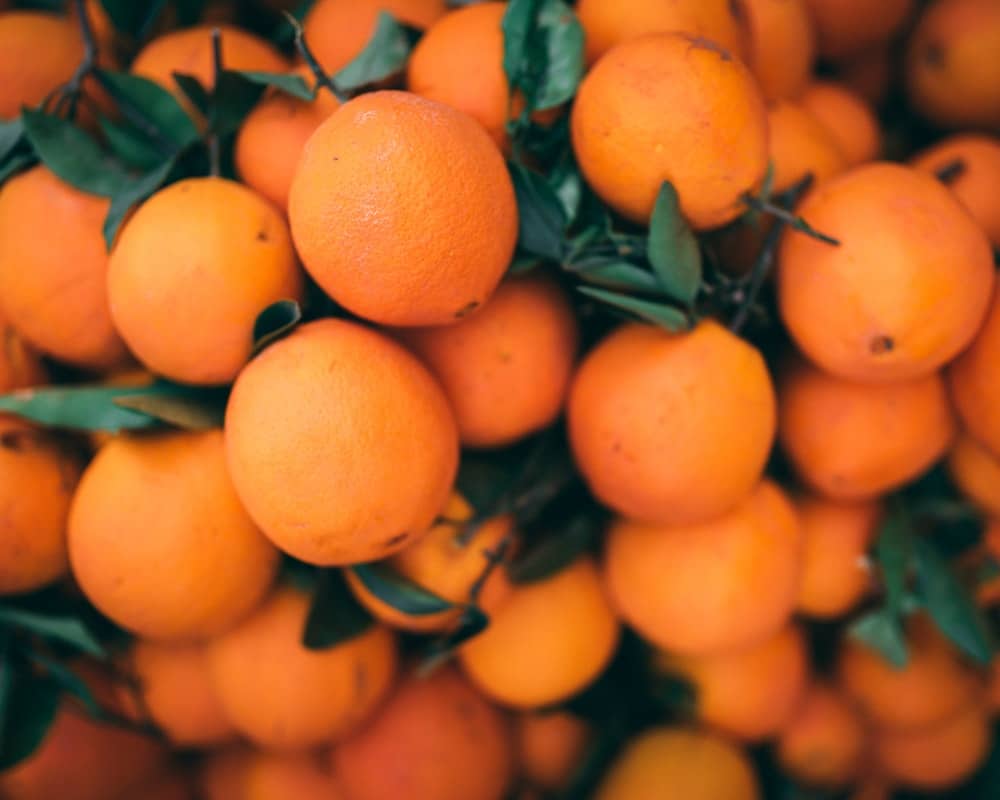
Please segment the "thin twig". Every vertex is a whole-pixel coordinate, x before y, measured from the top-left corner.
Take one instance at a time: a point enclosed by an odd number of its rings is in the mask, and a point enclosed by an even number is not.
[[[79,19],[81,35],[84,43],[84,56],[67,82],[58,91],[55,110],[57,114],[62,111],[64,104],[68,103],[68,115],[71,119],[76,113],[79,97],[82,92],[83,83],[96,67],[98,55],[98,47],[85,5],[84,0],[74,0],[75,9]]]
[[[318,87],[326,88],[340,103],[345,103],[350,99],[348,95],[340,90],[336,85],[331,76],[327,74],[315,57],[305,40],[303,26],[289,11],[283,11],[285,16],[295,33],[294,43],[297,51],[306,63],[315,77]]]
[[[781,207],[770,200],[754,196],[746,193],[743,197],[743,201],[751,210],[768,214],[776,219],[782,220],[790,227],[829,245],[838,247],[841,243],[835,238],[814,229],[803,218],[796,215],[788,209]]]
[[[221,32],[218,27],[214,27],[211,34],[212,40],[213,70],[213,91],[218,89],[224,69],[222,47]],[[220,145],[218,133],[210,129],[208,142],[210,174],[214,177],[219,177],[221,170]]]
[[[946,185],[951,183],[961,176],[966,170],[967,166],[965,162],[962,158],[955,158],[935,170],[934,174],[937,179]]]

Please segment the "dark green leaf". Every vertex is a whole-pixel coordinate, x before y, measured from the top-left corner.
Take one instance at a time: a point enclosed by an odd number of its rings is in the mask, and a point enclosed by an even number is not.
[[[586,513],[575,517],[559,531],[527,546],[524,552],[506,567],[510,578],[516,584],[527,584],[543,580],[557,573],[571,564],[595,542],[599,536],[601,523]]]
[[[115,98],[125,101],[151,125],[163,139],[171,144],[175,151],[183,149],[198,140],[199,134],[195,123],[182,107],[173,94],[156,82],[134,74],[101,70],[100,74],[101,82]],[[165,154],[161,153],[159,161],[162,161]]]
[[[247,79],[239,73],[226,70],[219,74],[212,92],[208,113],[209,129],[220,136],[226,136],[238,130],[243,121],[260,99],[265,89],[264,85]]]
[[[661,327],[670,332],[681,332],[690,329],[690,321],[685,313],[675,307],[655,302],[643,300],[592,287],[578,286],[578,291],[594,299]]]
[[[293,97],[307,101],[311,101],[315,95],[314,90],[301,76],[289,73],[273,73],[253,71],[238,71],[238,74],[248,81],[257,84],[267,87],[274,87]]]
[[[103,234],[108,251],[112,248],[119,229],[126,216],[133,207],[151,195],[166,182],[176,163],[176,156],[165,162],[158,167],[133,180],[112,197],[112,201],[103,226]]]
[[[28,656],[30,660],[43,669],[44,673],[56,683],[62,691],[72,695],[77,698],[86,711],[93,717],[97,717],[103,712],[92,692],[85,682],[74,672],[63,664],[37,652],[31,652]]]
[[[993,654],[993,645],[988,627],[971,595],[962,585],[930,541],[923,537],[913,539],[914,559],[920,595],[931,616],[943,633],[972,658],[984,664],[989,664]]]
[[[199,79],[191,75],[175,71],[171,74],[175,82],[185,96],[202,115],[207,115],[211,104],[210,93],[202,84]]]
[[[202,20],[207,0],[172,0],[177,11],[179,26],[189,26],[194,25]]]
[[[14,681],[4,716],[0,723],[0,770],[7,769],[31,755],[42,742],[54,719],[59,705],[60,692],[58,684],[51,680],[24,674]],[[9,664],[5,664],[4,669],[10,668]]]
[[[115,400],[123,396],[148,392],[150,387],[64,386],[22,390],[0,397],[0,410],[31,420],[45,426],[81,430],[104,430],[111,431],[143,429],[158,425],[158,421],[151,416],[116,405]]]
[[[583,180],[572,157],[563,157],[556,165],[548,177],[548,182],[555,192],[562,206],[563,214],[567,226],[573,223],[579,211],[583,195]]]
[[[529,38],[533,30],[540,0],[509,0],[502,22],[502,28],[504,39],[503,65],[509,86],[514,87],[520,86],[522,77],[529,67]]]
[[[659,283],[654,275],[650,272],[627,262],[619,261],[612,261],[598,266],[588,268],[577,271],[581,279],[609,288],[630,292],[654,292],[660,289]]]
[[[193,431],[208,430],[221,427],[224,421],[226,393],[215,389],[199,389],[166,384],[157,384],[150,388],[148,393],[139,393],[116,397],[113,402],[118,406],[139,412],[178,428]]]
[[[424,616],[439,613],[453,608],[454,604],[400,576],[385,565],[374,563],[356,565],[349,568],[365,587],[369,591],[379,599],[402,613],[415,616]]]
[[[24,169],[26,169],[37,162],[36,156],[32,153],[17,153],[6,160],[0,167],[0,185],[10,177]]]
[[[526,253],[547,259],[559,261],[563,255],[565,229],[567,222],[560,199],[553,189],[541,175],[511,161],[509,166],[519,212],[519,245]]]
[[[110,148],[115,155],[130,166],[138,169],[145,170],[152,169],[164,161],[163,154],[143,135],[130,126],[116,122],[101,115],[99,119],[99,124]]]
[[[10,120],[0,120],[0,163],[6,158],[22,140],[24,135],[24,130],[23,123],[20,117]]]
[[[87,654],[99,657],[105,656],[103,648],[80,620],[74,617],[52,616],[10,606],[0,606],[0,625],[22,630],[47,639],[59,641],[72,646]]]
[[[526,274],[539,267],[543,261],[535,256],[516,254],[508,270],[508,274],[513,276]]]
[[[82,130],[65,120],[42,112],[25,109],[22,113],[26,136],[43,163],[62,180],[84,192],[105,196],[112,196],[124,186],[130,178],[120,164],[101,151],[96,142]]]
[[[136,0],[101,0],[102,5],[113,25],[118,30],[137,38],[150,27],[166,4],[166,0],[147,0],[147,2],[136,2]]]
[[[348,91],[377,83],[401,71],[404,67],[410,51],[410,40],[404,27],[397,22],[391,14],[384,10],[380,11],[375,31],[364,50],[334,76],[334,82],[339,89]]]
[[[359,635],[369,628],[372,623],[372,618],[368,613],[356,600],[348,587],[341,571],[336,569],[328,569],[321,572],[303,632],[303,643],[306,648],[313,650],[323,650]]]
[[[476,516],[481,516],[490,510],[497,501],[503,487],[510,482],[512,470],[506,465],[494,460],[472,454],[462,457],[456,481],[456,489],[476,511]]]
[[[418,668],[418,675],[426,676],[447,661],[460,646],[480,633],[488,627],[489,617],[478,607],[469,605],[465,607],[456,627],[451,631],[431,642],[422,658]]]
[[[692,303],[701,285],[702,273],[702,263],[700,249],[697,240],[681,214],[677,192],[669,181],[663,181],[651,217],[647,250],[647,255],[663,289],[668,296],[688,306]]]
[[[255,321],[253,331],[253,355],[257,354],[274,342],[286,335],[301,323],[303,316],[301,308],[296,300],[284,299],[275,302],[260,312]]]
[[[907,646],[901,623],[898,618],[891,614],[885,608],[866,613],[850,625],[849,634],[882,655],[888,662],[898,669],[905,668],[908,662]]]
[[[875,554],[881,570],[886,596],[887,609],[888,613],[899,619],[901,614],[906,585],[906,577],[910,560],[910,530],[908,517],[903,512],[895,511],[888,515],[881,526],[875,548]]]
[[[567,4],[556,0],[542,0],[538,16],[539,49],[543,55],[537,61],[545,66],[534,77],[534,85],[524,90],[526,97],[530,97],[532,110],[543,110],[561,105],[573,97],[584,72],[584,30],[572,10]]]

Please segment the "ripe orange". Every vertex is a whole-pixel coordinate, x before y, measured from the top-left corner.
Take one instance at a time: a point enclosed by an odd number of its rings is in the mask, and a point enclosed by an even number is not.
[[[62,181],[41,164],[10,179],[0,191],[0,306],[6,319],[29,343],[55,358],[91,369],[107,369],[125,360],[126,350],[114,327],[108,305],[106,278],[109,260],[101,229],[111,201],[82,192]]]
[[[229,398],[225,428],[228,463],[238,494],[252,517],[277,545],[297,558],[322,565],[355,563],[379,559],[402,549],[427,531],[446,501],[457,469],[458,443],[454,421],[445,396],[428,372],[403,348],[382,335],[353,322],[326,319],[304,325],[260,354],[240,375]]]
[[[77,29],[68,19],[44,13],[27,11],[8,11],[0,14],[0,120],[8,120],[19,116],[22,107],[36,107],[54,90],[67,82],[84,55],[84,45]]]
[[[334,770],[350,800],[386,800],[391,797],[410,800],[501,800],[512,777],[513,757],[509,726],[503,715],[488,703],[451,667],[443,667],[426,678],[412,677],[405,680],[370,723],[333,748],[332,757]]]
[[[769,99],[792,99],[800,96],[809,82],[816,53],[816,35],[806,0],[744,0],[750,36],[749,58],[748,63],[765,97]]]
[[[817,183],[843,172],[847,166],[846,161],[835,138],[818,120],[799,105],[791,102],[778,102],[771,105],[768,112],[768,124],[771,160],[774,166],[773,189],[777,192],[785,191],[810,173]]]
[[[948,457],[947,466],[953,480],[962,493],[983,511],[995,517],[1000,517],[1000,460],[987,448],[970,435],[962,433],[956,441]]]
[[[678,193],[681,209],[688,222],[698,230],[718,227],[738,217],[744,209],[743,195],[754,190],[765,174],[768,158],[767,122],[764,101],[749,70],[728,51],[713,42],[679,34],[651,34],[619,44],[592,68],[580,85],[571,118],[572,145],[584,177],[599,197],[633,222],[647,224],[662,182],[669,179]]]
[[[666,33],[681,33],[710,40],[741,57],[748,48],[748,35],[743,3],[725,0],[598,0],[579,0],[575,11],[585,31],[585,55],[588,64],[593,63],[614,46],[647,34]]]
[[[278,750],[306,749],[348,734],[365,721],[388,693],[396,672],[396,647],[393,635],[379,625],[325,650],[308,650],[302,642],[310,598],[297,590],[285,586],[276,590],[257,610],[223,635],[209,642],[207,652],[209,674],[222,707],[236,729],[260,747]]]
[[[619,640],[619,623],[609,603],[593,560],[586,555],[554,575],[533,583],[515,587],[492,615],[487,629],[458,649],[460,662],[467,676],[486,695],[503,704],[519,708],[539,708],[565,700],[594,681],[611,659]]]
[[[985,321],[969,348],[953,363],[948,372],[949,386],[955,407],[966,430],[990,450],[995,457],[1000,457],[1000,383],[995,378],[994,366],[1000,356],[1000,281],[998,283],[990,301],[991,306]]]
[[[136,356],[151,370],[184,383],[219,384],[232,381],[251,353],[253,325],[259,312],[280,299],[300,299],[304,290],[288,228],[279,211],[251,190],[226,178],[189,178],[160,190],[144,203],[122,229],[108,263],[108,296],[115,325]],[[173,330],[184,335],[166,335]]]
[[[487,301],[511,261],[519,223],[513,189],[501,153],[480,126],[459,110],[405,92],[380,91],[363,95],[345,104],[319,127],[307,144],[293,182],[289,202],[289,216],[296,246],[307,270],[325,292],[354,313],[380,323],[405,326],[446,324],[466,316]]]
[[[252,756],[247,766],[242,795],[231,800],[341,800],[344,796],[324,759],[318,758],[314,753],[279,753],[259,752]]]
[[[648,325],[626,324],[614,331],[586,356],[573,379],[568,404],[569,437],[577,464],[597,498],[628,517],[669,524],[693,523],[717,517],[737,504],[758,481],[773,443],[776,421],[774,388],[760,352],[713,321],[705,320],[690,332],[672,334]]]
[[[913,0],[883,0],[874,4],[864,0],[806,0],[813,18],[818,36],[820,54],[831,58],[842,59],[877,44],[888,41],[905,22],[914,5]]]
[[[881,132],[874,112],[865,100],[846,85],[828,81],[815,81],[806,88],[799,101],[803,107],[823,124],[835,138],[850,167],[874,160],[878,155],[881,147]]]
[[[518,764],[521,775],[532,784],[550,791],[565,790],[583,762],[595,732],[593,726],[579,717],[567,711],[521,713],[516,717],[514,730]]]
[[[994,137],[976,134],[960,134],[945,139],[918,155],[912,162],[914,167],[932,173],[958,160],[963,164],[963,170],[948,182],[948,186],[978,223],[994,246],[1000,248],[1000,204],[993,190],[1000,181],[1000,141]]]
[[[604,570],[612,600],[625,621],[656,646],[681,654],[705,655],[748,646],[778,632],[792,614],[799,582],[801,538],[794,507],[776,485],[765,480],[731,511],[711,521],[686,526],[655,526],[621,519],[612,525],[607,539]]]
[[[804,480],[827,497],[839,500],[861,500],[874,498],[917,477],[946,453],[957,432],[943,379],[938,375],[891,383],[859,383],[834,377],[801,362],[788,370],[779,386],[779,440]]]
[[[841,787],[855,780],[858,776],[866,753],[867,733],[860,714],[841,692],[826,683],[816,682],[809,687],[796,712],[782,730],[778,742],[778,758],[784,770],[809,786]]]
[[[560,286],[546,277],[531,276],[504,281],[481,311],[452,325],[400,331],[401,340],[428,366],[440,382],[452,406],[463,445],[475,447],[494,447],[508,444],[553,422],[563,409],[576,355],[578,332],[573,310]]]
[[[120,436],[103,446],[84,473],[70,511],[68,531],[69,553],[74,576],[87,598],[107,616],[129,630],[152,639],[187,639],[208,637],[225,630],[249,612],[267,592],[278,564],[278,552],[260,533],[241,506],[226,471],[221,431],[197,433],[168,433],[139,436]]]
[[[810,617],[835,618],[846,614],[872,587],[871,567],[866,554],[876,535],[882,512],[880,505],[872,501],[848,503],[829,500],[816,496],[798,498],[796,505],[802,527],[803,542],[802,573],[798,597],[798,611]]]
[[[806,687],[809,669],[805,638],[797,626],[789,624],[775,634],[743,647],[705,656],[684,656],[661,652],[656,658],[656,669],[683,677],[694,687],[696,698],[696,714],[699,722],[735,739],[751,742],[759,741],[774,735],[786,725],[801,701]]]
[[[751,763],[744,752],[726,740],[694,729],[660,727],[650,729],[632,739],[613,763],[603,779],[595,796],[596,800],[661,800],[667,796],[688,800],[757,800],[760,796],[757,780]]]
[[[66,525],[70,504],[81,470],[80,459],[50,434],[39,430],[15,417],[0,414],[0,517],[3,521],[0,531],[0,595],[33,591],[57,580],[68,572]]]

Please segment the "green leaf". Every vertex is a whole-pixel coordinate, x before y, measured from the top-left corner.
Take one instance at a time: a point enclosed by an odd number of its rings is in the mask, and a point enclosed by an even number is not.
[[[102,84],[116,100],[128,103],[132,109],[151,125],[161,139],[170,143],[175,152],[191,145],[200,138],[197,126],[172,93],[154,81],[129,73],[100,70],[99,75]],[[160,162],[167,154],[160,153]]]
[[[257,316],[253,329],[253,355],[257,354],[274,342],[283,337],[300,324],[303,318],[301,307],[295,300],[286,299],[277,301],[266,308]]]
[[[26,136],[43,163],[62,180],[80,190],[89,193],[104,196],[113,196],[128,180],[128,176],[120,164],[104,153],[93,139],[71,123],[56,116],[24,108],[22,115]]]
[[[330,648],[343,641],[356,637],[368,629],[372,623],[372,618],[368,613],[356,600],[348,587],[341,571],[337,569],[326,569],[320,573],[317,586],[305,625],[302,640],[305,647],[312,650],[321,650]]]
[[[931,616],[943,633],[970,657],[983,664],[989,664],[993,654],[993,645],[988,627],[973,599],[928,539],[920,537],[913,540],[914,559],[920,595]]]
[[[116,397],[113,401],[117,406],[136,411],[180,429],[196,431],[209,430],[223,426],[227,393],[223,389],[184,387],[171,384],[161,384],[150,387],[148,393],[139,393]],[[161,386],[168,387],[167,391],[162,391]]]
[[[250,80],[237,72],[224,70],[218,76],[212,92],[208,115],[210,130],[221,136],[226,136],[238,130],[247,116],[259,101],[265,89],[265,85]]]
[[[254,71],[236,71],[240,76],[249,82],[267,87],[274,87],[293,97],[306,101],[314,100],[315,92],[301,76],[288,73],[273,73]]]
[[[908,662],[907,646],[902,626],[898,618],[884,609],[878,609],[860,617],[849,626],[849,635],[867,645],[880,654],[891,664],[898,669],[904,669]]]
[[[210,92],[203,86],[199,79],[192,75],[174,71],[172,74],[173,79],[184,95],[202,115],[207,115],[211,104]]]
[[[0,167],[0,185],[10,177],[24,169],[28,168],[37,162],[36,156],[32,153],[20,153],[14,155],[6,160]]]
[[[506,567],[511,581],[517,584],[528,584],[546,579],[566,568],[575,561],[598,539],[601,529],[601,521],[588,514],[582,514],[573,518],[559,531],[527,546],[522,554]]]
[[[502,22],[502,29],[504,38],[503,65],[509,86],[518,87],[529,65],[529,39],[533,29],[540,0],[509,0]]]
[[[104,222],[103,231],[106,247],[110,252],[116,238],[120,227],[128,213],[135,205],[149,197],[165,183],[173,170],[177,159],[173,157],[154,169],[134,179],[113,196],[109,210]]]
[[[29,675],[23,675],[16,678],[11,689],[3,718],[0,722],[0,770],[5,770],[30,756],[38,747],[44,739],[55,717],[59,704],[60,693],[59,686],[52,680]],[[2,665],[4,670],[12,669],[8,661]]]
[[[689,318],[681,311],[675,307],[655,302],[643,300],[592,287],[578,286],[577,290],[587,296],[663,328],[668,331],[676,333],[688,330],[691,326]]]
[[[375,31],[363,50],[334,76],[334,82],[339,89],[347,91],[377,83],[401,71],[404,67],[410,51],[410,40],[404,27],[389,13],[383,10],[379,14]]]
[[[24,136],[24,126],[21,117],[10,120],[0,120],[0,161],[3,161],[20,143]]]
[[[574,270],[582,280],[609,288],[630,292],[656,292],[660,286],[655,276],[650,272],[627,262],[619,261],[611,261],[595,266],[588,266],[584,269]]]
[[[888,515],[881,526],[875,547],[875,555],[881,569],[886,595],[888,613],[900,619],[906,586],[906,577],[910,559],[910,532],[908,516],[899,511],[894,511]]]
[[[102,5],[113,25],[117,30],[137,38],[145,31],[149,29],[166,4],[166,0],[147,0],[147,2],[136,2],[136,0],[101,0]]]
[[[478,607],[470,605],[465,607],[455,628],[451,631],[438,638],[431,641],[424,654],[417,669],[418,676],[425,677],[448,660],[460,646],[476,636],[488,627],[489,617]]]
[[[519,211],[519,247],[528,254],[555,261],[561,260],[564,252],[564,235],[567,222],[560,199],[553,189],[541,175],[518,164],[510,162],[509,167]]]
[[[87,712],[93,717],[101,716],[102,710],[89,687],[77,674],[63,664],[37,652],[30,652],[27,658],[37,665],[59,686],[60,690],[76,697]]]
[[[115,155],[130,166],[139,169],[146,170],[154,168],[163,162],[163,154],[144,136],[134,128],[128,125],[116,122],[101,115],[98,122],[108,144]]]
[[[664,181],[660,188],[651,218],[647,248],[647,255],[662,288],[667,295],[687,306],[691,305],[700,287],[702,278],[702,262],[700,249],[697,240],[681,214],[677,192],[670,182]]]
[[[584,187],[583,180],[572,157],[568,156],[560,159],[549,175],[548,182],[556,194],[561,203],[566,226],[571,225],[576,218],[582,202]]]
[[[83,652],[96,657],[105,657],[104,649],[80,620],[74,617],[48,615],[3,604],[0,608],[0,625],[21,630],[47,639],[54,640],[70,645]]]
[[[404,578],[385,565],[374,563],[355,565],[349,568],[363,585],[379,599],[402,613],[415,616],[425,616],[439,613],[453,608],[454,604]]]
[[[173,4],[177,10],[178,22],[180,27],[196,25],[201,20],[208,0],[173,0]]]
[[[510,0],[502,22],[504,38],[504,70],[511,90],[520,90],[526,101],[526,113],[551,108],[566,102],[574,95],[584,70],[583,48],[584,34],[582,27],[569,6],[559,0]]]

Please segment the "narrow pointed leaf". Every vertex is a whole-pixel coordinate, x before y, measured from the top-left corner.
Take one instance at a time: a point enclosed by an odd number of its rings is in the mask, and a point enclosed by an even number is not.
[[[249,82],[268,87],[274,87],[293,97],[306,101],[310,101],[315,97],[315,92],[305,80],[299,75],[287,73],[273,73],[254,71],[236,71],[239,75]]]
[[[900,617],[905,592],[906,576],[910,558],[910,534],[908,518],[900,512],[889,514],[881,526],[875,548],[875,553],[880,567],[885,588],[887,608],[890,614]]]
[[[144,135],[127,125],[116,122],[102,115],[99,119],[99,125],[109,146],[114,154],[128,165],[137,169],[146,170],[153,169],[164,161],[163,153],[152,144]]]
[[[520,584],[530,584],[550,577],[571,564],[595,542],[599,536],[601,522],[588,515],[579,515],[573,519],[560,530],[538,542],[529,544],[523,553],[507,566],[507,573],[513,583]]]
[[[377,83],[401,71],[404,67],[410,51],[411,44],[405,29],[391,14],[384,10],[379,12],[375,31],[362,52],[336,74],[334,81],[338,88],[347,91],[356,89]]]
[[[891,664],[898,669],[904,668],[908,662],[908,655],[905,637],[900,620],[882,608],[868,613],[856,620],[849,628],[849,634],[853,637],[867,645],[880,654]]]
[[[24,127],[21,118],[17,118],[5,121],[0,120],[0,161],[6,158],[22,140],[24,136]]]
[[[253,355],[257,354],[274,342],[283,337],[300,324],[303,317],[301,308],[295,300],[287,299],[278,301],[265,308],[256,318],[253,330]]]
[[[80,620],[74,617],[48,615],[11,606],[0,606],[0,625],[26,632],[70,645],[85,653],[98,657],[105,656],[104,649]]]
[[[222,427],[225,412],[226,396],[225,391],[213,390],[202,390],[185,387],[174,387],[170,390],[164,392],[154,385],[148,393],[139,393],[116,397],[113,401],[116,405],[145,414],[179,429],[195,431],[208,430]]]
[[[647,250],[647,255],[663,290],[670,297],[688,306],[692,303],[701,284],[702,276],[702,265],[700,249],[696,238],[681,214],[678,195],[671,183],[665,181],[661,187],[651,217]]]
[[[402,577],[384,565],[376,564],[361,564],[349,568],[366,589],[382,601],[399,611],[409,615],[424,616],[439,613],[453,608],[454,604]]]
[[[348,587],[341,571],[337,569],[326,569],[321,572],[304,628],[302,641],[305,647],[312,650],[321,650],[330,648],[341,642],[358,636],[371,626],[372,618],[368,613],[356,600]]]
[[[60,693],[59,686],[52,680],[29,675],[23,675],[16,679],[11,690],[4,717],[0,722],[0,771],[5,770],[25,759],[35,751],[44,739],[55,717],[58,708]]]
[[[519,211],[519,247],[528,254],[551,260],[561,260],[564,249],[564,235],[567,222],[559,196],[541,175],[516,163],[508,163]]]
[[[643,300],[601,289],[584,286],[577,286],[578,291],[585,295],[617,309],[631,314],[641,319],[661,327],[670,332],[681,332],[690,329],[690,322],[687,316],[681,311],[671,306],[655,302]]]
[[[101,83],[107,87],[112,96],[125,101],[149,123],[163,139],[171,143],[175,150],[183,149],[199,139],[199,133],[195,123],[170,91],[154,81],[129,73],[100,70]],[[161,160],[166,155],[161,153]]]
[[[151,195],[165,183],[176,164],[176,156],[141,176],[132,180],[114,195],[104,223],[103,231],[106,247],[110,251],[117,236],[118,231],[126,216],[133,207]]]
[[[591,267],[578,271],[579,277],[585,281],[609,288],[629,292],[655,292],[660,288],[656,277],[650,272],[627,262],[615,261],[598,266]]]

